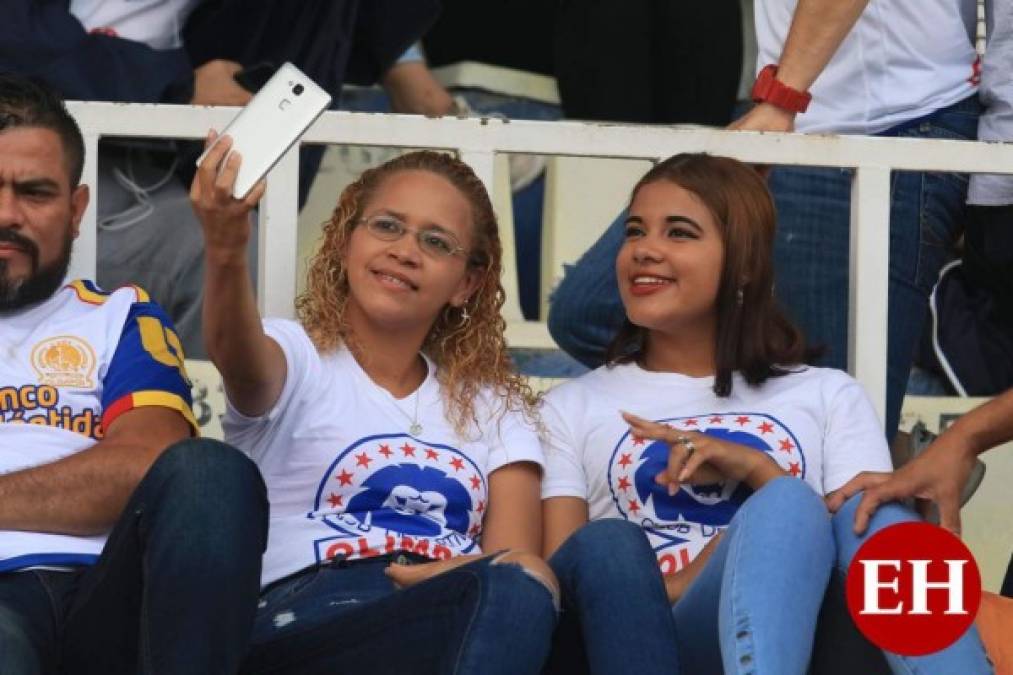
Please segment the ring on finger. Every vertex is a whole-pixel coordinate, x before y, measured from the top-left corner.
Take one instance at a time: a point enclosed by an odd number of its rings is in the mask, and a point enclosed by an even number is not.
[[[696,449],[695,445],[692,441],[687,439],[683,444],[687,452],[686,457],[687,460],[692,456]]]
[[[686,445],[692,443],[690,437],[683,435],[681,435],[675,438],[675,443]]]

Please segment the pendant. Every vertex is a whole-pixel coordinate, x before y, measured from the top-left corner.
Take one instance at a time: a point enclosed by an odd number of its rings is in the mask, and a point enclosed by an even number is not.
[[[413,422],[409,429],[409,433],[414,436],[417,436],[422,433],[423,429],[421,425],[417,422]]]

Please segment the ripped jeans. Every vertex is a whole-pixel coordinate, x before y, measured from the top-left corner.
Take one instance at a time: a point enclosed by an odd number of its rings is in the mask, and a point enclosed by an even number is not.
[[[435,673],[472,674],[538,673],[547,655],[556,615],[553,596],[544,584],[515,564],[486,557],[440,574],[407,589],[399,590],[383,572],[393,559],[402,557],[417,563],[424,561],[414,554],[395,554],[311,568],[273,585],[262,594],[250,652],[240,672],[251,674],[281,673],[299,675],[346,673]]]

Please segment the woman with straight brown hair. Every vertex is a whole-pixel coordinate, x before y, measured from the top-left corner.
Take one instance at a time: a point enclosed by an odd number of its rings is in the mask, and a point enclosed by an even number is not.
[[[864,470],[890,471],[891,465],[881,426],[862,387],[844,372],[804,365],[810,355],[800,332],[779,309],[773,295],[772,250],[776,218],[771,197],[758,173],[736,160],[702,154],[682,154],[658,163],[634,187],[615,271],[627,317],[611,349],[607,365],[548,393],[542,415],[548,430],[546,475],[543,485],[546,554],[562,588],[565,607],[558,642],[581,636],[591,673],[804,673],[808,667],[819,609],[833,568],[842,574],[858,546],[847,516],[831,518],[821,498]],[[889,661],[897,672],[980,672],[972,665],[985,663],[975,634],[971,634],[946,654]],[[915,516],[894,504],[869,531]],[[556,644],[555,668],[568,645]]]

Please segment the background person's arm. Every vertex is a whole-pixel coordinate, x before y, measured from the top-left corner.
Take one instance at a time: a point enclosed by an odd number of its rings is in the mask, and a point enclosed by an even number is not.
[[[778,66],[777,80],[798,91],[806,91],[811,87],[838,49],[868,4],[869,0],[798,0]],[[767,103],[761,103],[730,125],[731,129],[763,131],[790,131],[794,129],[795,113]]]
[[[1013,438],[1013,389],[961,417],[938,438],[920,455],[893,473],[863,472],[826,497],[828,508],[836,512],[852,495],[865,491],[857,510],[854,528],[859,534],[864,532],[872,515],[882,503],[914,497],[927,501],[920,506],[923,513],[930,502],[937,504],[940,514],[940,525],[956,533],[960,534],[960,495],[978,455]]]

